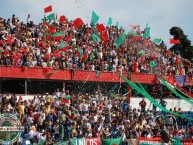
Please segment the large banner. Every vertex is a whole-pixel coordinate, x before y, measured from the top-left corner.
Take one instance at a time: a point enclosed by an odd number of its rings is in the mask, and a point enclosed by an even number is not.
[[[140,137],[138,138],[139,142],[139,145],[161,145],[161,140],[162,142],[161,138],[150,138]]]
[[[71,138],[70,141],[70,145],[100,145],[101,141],[100,142],[100,137],[96,137],[98,138]]]
[[[86,139],[84,138],[71,138],[70,141],[70,145],[86,145]]]
[[[100,137],[96,137],[98,138],[86,138],[86,141],[87,145],[100,145],[101,144]]]
[[[102,145],[120,145],[122,138],[122,137],[118,138],[106,139],[102,139]]]

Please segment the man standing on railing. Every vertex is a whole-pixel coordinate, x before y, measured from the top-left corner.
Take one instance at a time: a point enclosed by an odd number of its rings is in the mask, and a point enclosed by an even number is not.
[[[147,104],[145,100],[143,98],[142,100],[139,104],[141,108],[141,112],[144,113],[145,113],[145,108]]]
[[[166,108],[167,102],[161,98],[160,99],[160,104],[165,108]],[[164,116],[167,115],[165,111],[162,110],[162,113]]]

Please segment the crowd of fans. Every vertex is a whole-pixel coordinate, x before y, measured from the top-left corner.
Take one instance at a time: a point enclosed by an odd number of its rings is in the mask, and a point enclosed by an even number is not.
[[[174,54],[167,49],[163,42],[159,46],[149,39],[140,39],[129,33],[126,37],[123,44],[116,48],[114,45],[115,40],[124,32],[123,28],[117,28],[114,26],[108,26],[105,28],[109,39],[105,42],[101,42],[93,41],[92,37],[92,33],[97,31],[94,26],[85,24],[79,28],[75,28],[72,23],[68,22],[62,23],[53,22],[54,29],[54,33],[59,32],[63,32],[63,41],[69,45],[68,49],[62,50],[57,48],[61,42],[57,40],[45,40],[44,34],[48,26],[43,23],[35,25],[28,14],[27,23],[21,22],[14,14],[11,19],[7,19],[0,18],[0,66],[35,67],[44,68],[49,67],[57,69],[75,69],[95,71],[126,72],[142,73],[175,74],[183,75],[187,74],[191,74],[190,64]],[[164,141],[169,143],[170,136],[178,138],[192,138],[193,128],[188,127],[188,120],[179,118],[162,112],[161,115],[155,110],[148,110],[144,101],[140,102],[139,108],[132,108],[128,102],[125,96],[106,97],[99,91],[94,94],[86,94],[82,93],[76,94],[72,94],[68,91],[63,90],[54,94],[37,95],[31,100],[24,100],[21,96],[18,101],[16,96],[12,94],[1,96],[1,103],[0,107],[1,113],[6,112],[12,113],[18,117],[25,128],[22,138],[28,140],[32,143],[42,139],[47,143],[51,142],[68,140],[73,137],[81,138],[84,137],[95,137],[100,136],[103,138],[114,138],[122,136],[122,145],[127,145],[126,139],[136,139],[139,137],[163,137],[166,132],[168,135]],[[78,47],[84,52],[81,58],[77,52]],[[69,101],[65,102],[63,96],[72,96]],[[137,27],[135,30],[137,34],[145,33]],[[180,108],[178,113],[182,113]],[[98,31],[99,36],[102,35]]]
[[[127,139],[133,140],[142,137],[146,137],[150,138],[157,137],[161,137],[166,143],[173,137],[180,139],[185,138],[192,138],[193,132],[193,128],[188,125],[188,120],[179,118],[169,114],[158,112],[155,108],[151,110],[146,108],[146,101],[143,99],[139,104],[139,108],[134,108],[129,104],[126,96],[118,96],[110,97],[112,96],[104,97],[100,90],[93,94],[82,93],[72,94],[68,91],[62,90],[64,91],[57,91],[53,94],[35,95],[33,99],[25,100],[21,97],[17,97],[13,94],[8,94],[1,97],[1,113],[9,112],[18,117],[25,128],[25,130],[22,135],[22,140],[28,140],[32,143],[44,140],[48,143],[52,143],[58,141],[66,141],[74,137],[78,138],[87,137],[91,137],[114,138],[122,137],[122,145],[127,145]],[[174,108],[174,112],[183,113],[180,108]],[[167,103],[163,100],[160,100],[160,104],[167,107]],[[63,99],[65,96],[71,96],[69,100]]]
[[[95,71],[107,71],[114,72],[118,71],[125,72],[144,73],[173,74],[177,74],[184,75],[192,72],[189,62],[184,60],[167,49],[163,41],[159,46],[153,42],[148,38],[143,39],[132,34],[128,33],[123,44],[116,48],[114,45],[115,40],[124,32],[124,28],[116,28],[116,26],[106,26],[105,30],[108,38],[105,42],[101,40],[100,42],[92,40],[92,33],[94,32],[101,36],[101,32],[98,32],[92,24],[91,25],[85,24],[78,28],[74,27],[73,23],[68,22],[53,22],[51,31],[54,33],[59,32],[63,32],[63,41],[68,44],[70,49],[63,51],[56,48],[60,45],[60,41],[45,37],[45,30],[48,30],[49,26],[44,23],[34,24],[29,14],[27,18],[27,22],[20,22],[19,18],[13,15],[11,19],[6,19],[0,18],[0,66],[17,66],[38,67],[42,68],[49,67],[59,69],[75,69]],[[133,29],[137,35],[143,34],[145,30],[141,31],[139,26]],[[77,48],[80,48],[83,52],[83,56],[80,57],[77,53]]]

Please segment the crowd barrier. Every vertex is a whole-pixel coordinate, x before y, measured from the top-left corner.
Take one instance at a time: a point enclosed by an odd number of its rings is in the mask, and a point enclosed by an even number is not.
[[[73,74],[71,70],[66,69],[62,69],[42,68],[27,68],[23,71],[24,70],[20,67],[15,67],[1,66],[0,69],[0,78],[4,78],[27,79],[38,79],[43,80],[41,79],[59,80],[70,81],[68,80],[79,81],[85,81],[87,78],[87,81],[98,82],[118,82],[122,81],[123,82],[118,75],[120,72],[115,73],[111,72],[102,72],[102,70],[98,76],[95,71],[91,71],[73,70]],[[193,78],[188,76],[180,75],[162,75],[162,78],[168,82],[172,84],[176,82],[182,86],[184,85],[191,86],[193,85]],[[140,83],[150,84],[159,82],[155,74],[135,73],[130,73],[130,81],[135,82],[136,82],[137,79]],[[125,72],[121,74],[128,79],[128,72]],[[46,74],[51,74],[48,78]]]
[[[122,137],[118,138],[104,139],[105,138],[95,137],[97,138],[94,137],[90,138],[72,138],[68,141],[59,141],[53,144],[56,145],[121,145]],[[162,145],[162,139],[158,137],[154,138],[150,138],[140,137],[137,139],[126,139],[127,145]],[[172,138],[172,144],[170,143],[168,144],[173,145],[193,145],[193,139],[186,139]],[[40,145],[44,144],[44,141],[40,141]]]
[[[162,139],[157,137],[158,138],[151,138],[139,137],[138,140],[138,144],[141,145],[151,144],[152,145],[161,145]]]

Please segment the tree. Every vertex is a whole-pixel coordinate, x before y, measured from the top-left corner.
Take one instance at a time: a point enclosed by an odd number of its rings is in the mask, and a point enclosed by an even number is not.
[[[191,41],[186,37],[188,36],[184,34],[183,30],[179,27],[172,27],[170,30],[170,35],[173,35],[174,39],[179,40],[180,42],[180,44],[175,44],[169,49],[176,54],[180,54],[184,59],[188,59],[189,61],[193,62],[193,46],[191,46]]]

